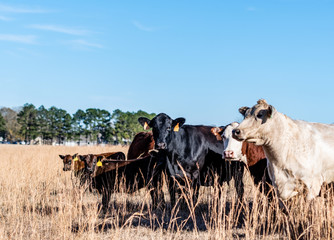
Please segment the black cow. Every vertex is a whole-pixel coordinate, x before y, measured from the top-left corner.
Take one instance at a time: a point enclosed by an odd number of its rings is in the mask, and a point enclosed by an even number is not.
[[[176,192],[176,186],[175,181],[185,185],[185,180],[189,180],[194,191],[193,198],[195,203],[198,198],[199,185],[207,186],[213,184],[214,174],[218,174],[220,183],[230,180],[232,175],[227,174],[229,169],[225,161],[222,157],[224,146],[222,142],[217,140],[215,136],[211,133],[211,126],[200,126],[184,125],[186,119],[182,118],[178,118],[174,120],[164,113],[160,113],[151,120],[141,117],[137,120],[146,129],[152,128],[155,144],[155,148],[165,152],[167,164],[167,172],[170,176],[170,180],[169,189],[171,197],[171,205],[174,206],[176,202],[175,196]],[[238,175],[243,175],[244,168],[240,167],[240,163],[231,163],[231,171],[234,172],[238,169],[239,171]],[[242,181],[235,181],[238,183],[237,190],[239,198],[242,199],[243,195],[243,185]]]
[[[98,190],[99,193],[102,194],[102,209],[104,213],[107,211],[111,195],[115,191],[119,191],[118,187],[120,182],[124,181],[128,194],[145,187],[149,189],[152,199],[153,210],[159,206],[159,204],[164,207],[164,196],[162,190],[161,174],[165,164],[164,155],[159,154],[159,152],[150,152],[150,154],[144,157],[125,161],[123,160],[105,159],[93,158],[93,161],[86,162],[86,170],[90,175],[92,179],[92,187]]]

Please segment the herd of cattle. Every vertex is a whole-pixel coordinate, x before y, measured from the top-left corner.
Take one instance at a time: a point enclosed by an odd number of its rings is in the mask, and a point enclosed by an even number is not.
[[[307,189],[307,199],[311,199],[319,195],[322,184],[334,182],[334,125],[311,123],[304,121],[294,120],[279,112],[265,101],[261,99],[252,107],[243,107],[238,110],[245,118],[240,124],[235,122],[222,127],[185,125],[185,118],[172,119],[162,112],[152,119],[142,117],[138,120],[145,130],[152,129],[152,132],[141,132],[136,135],[130,147],[126,158],[124,153],[118,152],[82,155],[59,155],[63,162],[65,171],[72,170],[82,183],[89,182],[90,187],[97,189],[102,195],[103,212],[107,211],[111,194],[119,190],[117,182],[123,181],[128,191],[132,192],[145,187],[150,190],[154,209],[160,204],[165,204],[162,188],[162,173],[166,174],[168,181],[168,187],[172,207],[177,203],[177,194],[180,194],[180,186],[186,185],[191,187],[193,201],[197,201],[200,186],[212,186],[216,184],[220,185],[234,178],[238,197],[242,202],[244,190],[243,176],[245,171],[249,171],[255,185],[259,185],[262,192],[272,199],[272,185],[280,200],[286,200]]]

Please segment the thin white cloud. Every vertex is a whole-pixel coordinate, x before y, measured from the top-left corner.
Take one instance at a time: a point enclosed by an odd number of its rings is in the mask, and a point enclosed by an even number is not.
[[[82,39],[76,39],[78,40],[73,40],[69,42],[74,47],[82,47],[99,48],[103,48],[103,45],[95,43],[92,43]]]
[[[50,31],[67,34],[72,35],[86,35],[90,32],[89,31],[82,29],[67,28],[67,27],[52,25],[45,25],[35,24],[33,25],[29,25],[28,27],[30,28],[37,29],[41,30]]]
[[[4,34],[0,34],[0,41],[5,41],[21,43],[28,44],[36,44],[36,36],[32,35],[22,35]]]
[[[0,12],[18,13],[44,13],[48,12],[47,10],[39,8],[32,8],[22,7],[12,6],[1,4],[0,5]]]
[[[14,19],[3,16],[0,15],[0,21],[10,21]]]
[[[157,30],[157,28],[145,26],[139,22],[137,21],[133,21],[133,25],[139,29],[140,30],[150,32]]]

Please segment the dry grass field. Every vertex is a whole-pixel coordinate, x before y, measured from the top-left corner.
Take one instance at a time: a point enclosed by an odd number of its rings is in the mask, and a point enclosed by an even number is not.
[[[127,147],[80,147],[0,145],[0,239],[176,239],[288,239],[292,238],[307,239],[334,239],[334,200],[333,191],[324,189],[322,196],[311,202],[306,202],[302,196],[287,203],[288,214],[284,214],[278,209],[276,200],[269,206],[266,199],[251,183],[249,177],[245,176],[246,185],[245,202],[241,205],[236,202],[236,194],[232,187],[225,184],[223,188],[223,193],[219,199],[216,188],[209,187],[202,187],[200,193],[200,200],[195,209],[189,201],[190,210],[186,207],[187,201],[180,207],[171,210],[169,204],[166,210],[154,210],[150,209],[151,201],[149,192],[143,189],[133,194],[127,194],[125,189],[121,192],[113,195],[108,214],[104,216],[98,211],[101,204],[101,196],[95,192],[91,192],[85,187],[79,187],[75,178],[69,172],[62,172],[62,162],[58,156],[60,154],[75,154],[98,153],[112,151],[120,151],[127,152]],[[166,190],[165,199],[169,203],[169,197]]]

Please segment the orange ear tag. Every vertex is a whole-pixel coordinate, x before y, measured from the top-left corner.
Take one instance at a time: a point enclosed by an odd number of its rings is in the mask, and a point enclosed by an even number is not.
[[[101,161],[98,161],[96,165],[99,167],[103,167],[101,166],[103,165]]]
[[[174,128],[174,131],[177,132],[179,131],[179,124],[178,122]]]
[[[146,121],[144,125],[144,130],[148,130],[149,128],[148,124],[147,123]]]
[[[79,160],[76,156],[73,160],[74,162]]]

